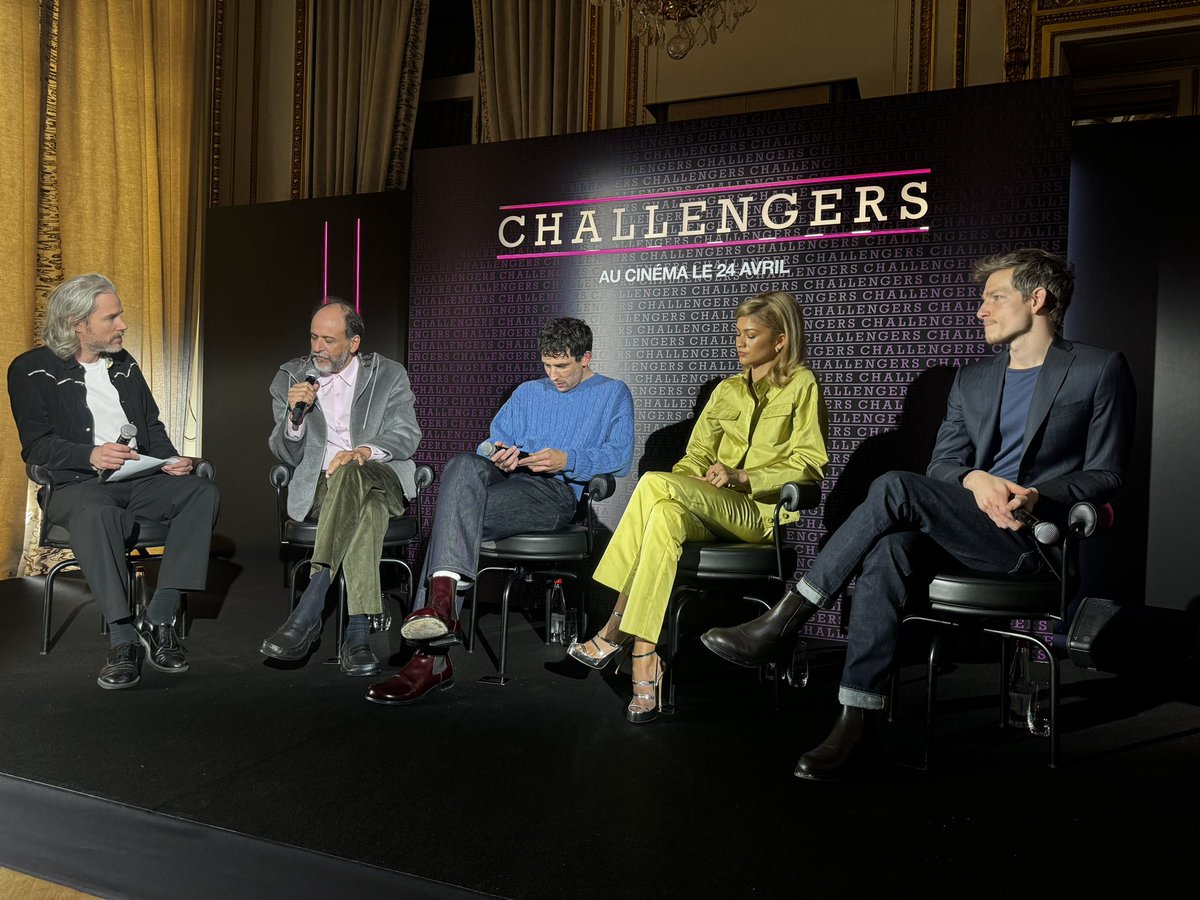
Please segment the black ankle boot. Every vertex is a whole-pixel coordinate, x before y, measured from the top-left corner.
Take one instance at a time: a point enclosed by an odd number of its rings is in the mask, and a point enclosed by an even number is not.
[[[734,627],[709,629],[701,638],[704,645],[721,658],[742,666],[757,667],[775,659],[783,643],[793,637],[818,608],[792,589],[770,610],[752,621]]]
[[[840,780],[853,773],[869,754],[871,747],[869,735],[879,711],[855,707],[844,706],[831,732],[822,744],[801,756],[794,771],[797,777],[813,780]]]

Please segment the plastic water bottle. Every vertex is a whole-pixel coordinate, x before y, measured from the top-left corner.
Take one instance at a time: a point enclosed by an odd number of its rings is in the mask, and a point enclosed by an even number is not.
[[[550,604],[550,643],[564,645],[569,642],[567,632],[567,611],[562,579],[554,579],[550,589],[551,593]]]

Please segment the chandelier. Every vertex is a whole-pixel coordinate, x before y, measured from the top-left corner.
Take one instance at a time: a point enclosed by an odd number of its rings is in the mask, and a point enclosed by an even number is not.
[[[645,44],[652,45],[664,40],[667,53],[672,59],[682,59],[694,46],[716,41],[719,28],[733,32],[740,17],[754,8],[758,0],[613,0],[618,16],[622,16],[626,6],[630,7],[632,32]],[[667,40],[666,35],[668,21],[675,24],[675,34]],[[591,0],[594,5],[602,5],[608,0]]]

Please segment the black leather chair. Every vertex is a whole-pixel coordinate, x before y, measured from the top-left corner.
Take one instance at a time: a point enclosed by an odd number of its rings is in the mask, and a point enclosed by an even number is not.
[[[675,583],[666,611],[667,649],[663,709],[664,714],[674,714],[676,690],[673,664],[679,648],[681,618],[690,601],[713,590],[727,590],[732,587],[742,593],[742,599],[766,610],[772,608],[787,581],[795,571],[796,557],[794,548],[784,544],[784,527],[775,524],[772,543],[702,542],[684,542]],[[821,502],[822,490],[819,482],[788,482],[782,488],[775,509],[775,520],[777,524],[781,512],[816,508]]]
[[[471,590],[470,615],[467,633],[467,651],[473,653],[476,633],[476,614],[479,601],[478,587],[486,572],[509,572],[501,594],[501,633],[496,675],[482,676],[479,682],[504,685],[511,679],[506,670],[508,621],[512,586],[519,581],[531,582],[535,579],[568,579],[579,583],[579,633],[586,632],[587,573],[579,573],[578,566],[590,558],[594,544],[594,527],[591,504],[608,498],[614,493],[616,483],[613,475],[605,474],[591,479],[582,495],[574,523],[553,532],[525,533],[494,541],[483,541],[479,551],[480,561],[506,561],[509,565],[494,565],[480,568]],[[549,644],[551,591],[547,589],[545,611],[545,641]]]
[[[1059,760],[1058,710],[1060,677],[1059,664],[1051,647],[1034,632],[1014,630],[1012,620],[1066,622],[1078,585],[1078,542],[1106,528],[1111,521],[1111,509],[1080,501],[1070,509],[1065,530],[1044,523],[1033,530],[1047,562],[1042,574],[1029,580],[984,574],[959,567],[940,571],[930,583],[928,610],[903,616],[901,626],[916,621],[934,624],[935,630],[929,651],[926,690],[926,715],[923,766],[928,769],[932,753],[937,680],[937,668],[943,637],[948,630],[970,628],[1001,637],[1000,690],[1001,727],[1006,726],[1009,704],[1009,642],[1025,643],[1031,650],[1044,653],[1049,663],[1049,766],[1056,767]],[[893,674],[890,709],[894,715],[899,677]]]
[[[275,491],[279,542],[285,554],[298,549],[299,556],[288,569],[288,615],[295,607],[299,594],[296,584],[297,571],[311,558],[315,545],[318,521],[309,517],[298,522],[287,515],[287,490],[294,473],[292,467],[278,462],[269,469],[269,479]],[[413,592],[414,576],[408,563],[397,552],[420,541],[422,493],[434,482],[434,471],[429,465],[418,465],[415,472],[416,495],[408,512],[404,516],[390,518],[382,543],[383,553],[379,564],[395,566],[404,572],[410,606]],[[341,646],[345,630],[346,594],[344,572],[340,570],[335,584],[337,592],[337,647]]]
[[[157,561],[159,556],[149,551],[164,546],[169,526],[166,521],[138,519],[136,532],[127,554],[128,596],[131,614],[136,614],[147,601],[144,591],[141,569],[146,563]],[[74,556],[68,556],[52,566],[45,576],[42,637],[40,655],[46,655],[49,650],[50,628],[54,582],[61,571],[80,567]],[[46,549],[70,551],[70,536],[67,527],[50,522],[43,513],[39,535],[39,547]],[[39,485],[39,503],[44,510],[48,505],[55,489],[48,468],[28,463],[26,469],[29,479]],[[186,594],[182,592],[181,597],[177,631],[181,639],[186,637],[188,628]],[[195,475],[213,480],[216,471],[209,461],[198,460],[194,468]],[[101,634],[108,633],[107,623],[101,618]]]

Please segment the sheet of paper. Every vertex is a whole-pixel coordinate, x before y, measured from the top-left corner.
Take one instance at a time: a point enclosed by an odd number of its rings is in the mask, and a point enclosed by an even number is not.
[[[112,470],[107,479],[108,482],[123,480],[152,472],[168,464],[177,462],[179,458],[174,456],[166,459],[157,458],[142,453],[139,459],[130,459],[125,461],[120,469]]]

